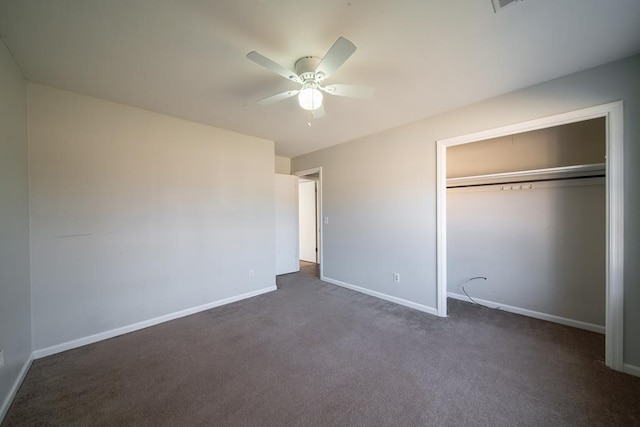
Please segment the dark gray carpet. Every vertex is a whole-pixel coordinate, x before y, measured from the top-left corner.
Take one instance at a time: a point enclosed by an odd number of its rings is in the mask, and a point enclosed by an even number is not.
[[[278,278],[278,291],[35,361],[2,426],[59,425],[133,425],[334,426],[470,425],[539,426],[548,425],[605,426],[640,425],[640,379],[612,371],[602,365],[604,338],[596,334],[450,300],[450,318],[439,318],[324,283],[302,272]]]

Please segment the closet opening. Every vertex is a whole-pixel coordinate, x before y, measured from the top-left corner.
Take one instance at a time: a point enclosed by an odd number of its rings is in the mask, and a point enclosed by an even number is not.
[[[605,364],[613,369],[622,370],[622,317],[623,311],[622,248],[622,102],[601,106],[437,142],[438,158],[438,315],[447,316],[447,297],[484,305],[605,334]]]

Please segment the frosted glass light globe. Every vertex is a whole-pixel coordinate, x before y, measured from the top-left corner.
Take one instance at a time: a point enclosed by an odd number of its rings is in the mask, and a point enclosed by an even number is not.
[[[323,95],[321,91],[316,87],[312,84],[313,85],[305,85],[300,91],[298,95],[298,99],[300,107],[306,110],[315,110],[321,107],[323,99]]]

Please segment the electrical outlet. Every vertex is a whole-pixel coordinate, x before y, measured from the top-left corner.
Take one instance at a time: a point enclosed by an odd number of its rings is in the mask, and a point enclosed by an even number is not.
[[[253,279],[254,277],[254,270],[249,270],[249,273],[248,274],[250,279]]]
[[[393,281],[396,282],[400,282],[400,274],[398,273],[394,273],[393,276]]]
[[[0,351],[0,368],[1,370],[4,366],[4,352],[2,351]]]

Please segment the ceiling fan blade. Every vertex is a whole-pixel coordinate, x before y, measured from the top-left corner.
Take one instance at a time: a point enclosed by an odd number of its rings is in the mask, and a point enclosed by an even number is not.
[[[257,101],[258,104],[262,105],[266,105],[274,103],[294,96],[298,94],[299,90],[292,90],[284,92],[283,92]]]
[[[316,70],[316,72],[320,79],[326,79],[336,71],[356,50],[356,46],[349,40],[343,37],[340,37],[329,50],[321,61]]]
[[[372,97],[375,91],[375,88],[366,86],[346,85],[342,84],[333,84],[321,88],[326,92],[332,95],[364,99],[367,99]]]
[[[312,115],[314,119],[316,119],[324,117],[326,113],[325,112],[324,105],[321,105],[320,107],[314,110],[312,110]]]
[[[281,76],[298,83],[302,83],[301,79],[294,72],[290,70],[285,67],[278,64],[255,51],[253,51],[247,54],[247,58]]]

